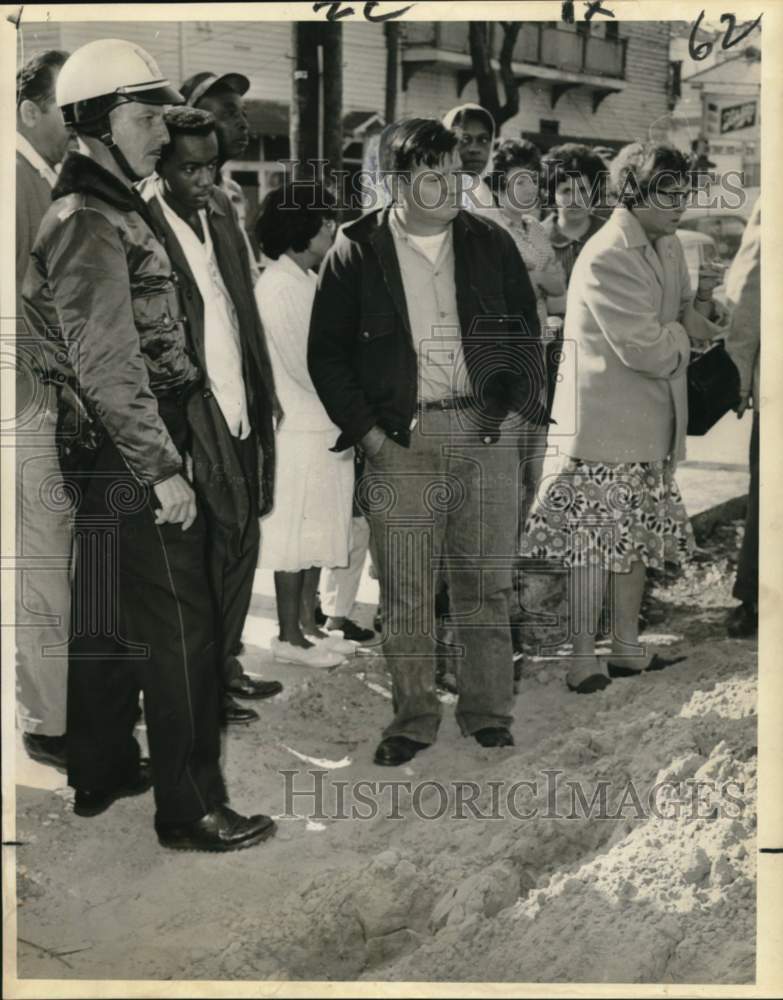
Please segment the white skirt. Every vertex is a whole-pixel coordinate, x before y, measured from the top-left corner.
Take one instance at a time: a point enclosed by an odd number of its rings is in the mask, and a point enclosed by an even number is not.
[[[269,570],[295,572],[312,567],[344,567],[348,565],[354,484],[353,448],[337,453],[329,451],[335,440],[336,430],[314,431],[286,431],[283,425],[276,438],[276,465],[274,507],[261,522],[262,539],[259,566]]]

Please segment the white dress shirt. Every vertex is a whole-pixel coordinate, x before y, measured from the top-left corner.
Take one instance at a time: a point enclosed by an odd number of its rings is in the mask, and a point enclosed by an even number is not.
[[[16,149],[30,164],[39,174],[53,189],[58,179],[58,173],[56,169],[52,168],[34,148],[27,138],[18,132],[16,134]]]
[[[251,433],[242,368],[242,358],[236,309],[226,288],[215,257],[206,211],[201,209],[198,213],[204,236],[203,244],[193,229],[166,202],[159,180],[157,193],[166,219],[180,244],[201,295],[204,309],[204,343],[208,381],[232,436],[244,439]]]

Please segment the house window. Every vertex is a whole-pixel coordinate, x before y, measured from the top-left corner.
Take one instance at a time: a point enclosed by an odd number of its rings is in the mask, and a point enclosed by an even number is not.
[[[615,21],[605,22],[605,37],[608,39],[613,39],[615,40],[619,39],[619,24]]]
[[[539,130],[541,134],[554,135],[559,135],[559,131],[560,121],[554,120],[540,119]]]

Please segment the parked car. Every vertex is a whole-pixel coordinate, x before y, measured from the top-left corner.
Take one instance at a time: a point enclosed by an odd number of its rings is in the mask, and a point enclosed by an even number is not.
[[[718,259],[725,263],[729,263],[738,250],[748,218],[757,197],[758,189],[746,189],[742,204],[735,208],[730,208],[717,205],[713,207],[693,207],[686,210],[680,223],[680,229],[701,233],[710,237],[714,240],[717,251]]]

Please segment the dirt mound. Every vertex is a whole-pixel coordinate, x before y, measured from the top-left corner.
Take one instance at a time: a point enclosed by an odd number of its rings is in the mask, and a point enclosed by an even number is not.
[[[300,941],[282,934],[291,978],[316,976],[400,980],[473,981],[744,982],[753,979],[755,742],[755,696],[752,676],[738,677],[728,644],[716,643],[694,653],[678,672],[616,683],[604,696],[564,703],[558,720],[550,718],[550,736],[529,749],[508,751],[441,773],[441,789],[431,783],[419,800],[402,798],[401,817],[391,831],[384,815],[352,833],[358,849],[373,856],[349,871],[324,872],[289,899],[286,913],[306,915]],[[466,811],[466,789],[479,789]]]
[[[258,703],[260,724],[226,734],[225,770],[238,809],[262,808],[278,818],[279,834],[260,849],[218,858],[160,852],[151,830],[151,798],[124,799],[96,820],[80,820],[68,809],[69,794],[18,789],[20,972],[27,977],[155,979],[746,983],[754,978],[755,902],[756,700],[755,644],[722,638],[736,531],[712,531],[698,565],[679,578],[659,578],[646,603],[656,621],[647,641],[688,659],[659,673],[615,681],[605,691],[585,698],[567,693],[564,659],[527,654],[521,669],[513,730],[517,746],[491,751],[459,735],[453,716],[454,696],[443,691],[444,717],[437,743],[400,769],[374,767],[372,750],[391,713],[389,685],[382,656],[364,655],[332,671],[303,671],[278,699]],[[543,603],[560,601],[553,587],[538,593]],[[544,624],[533,642],[551,641]]]

